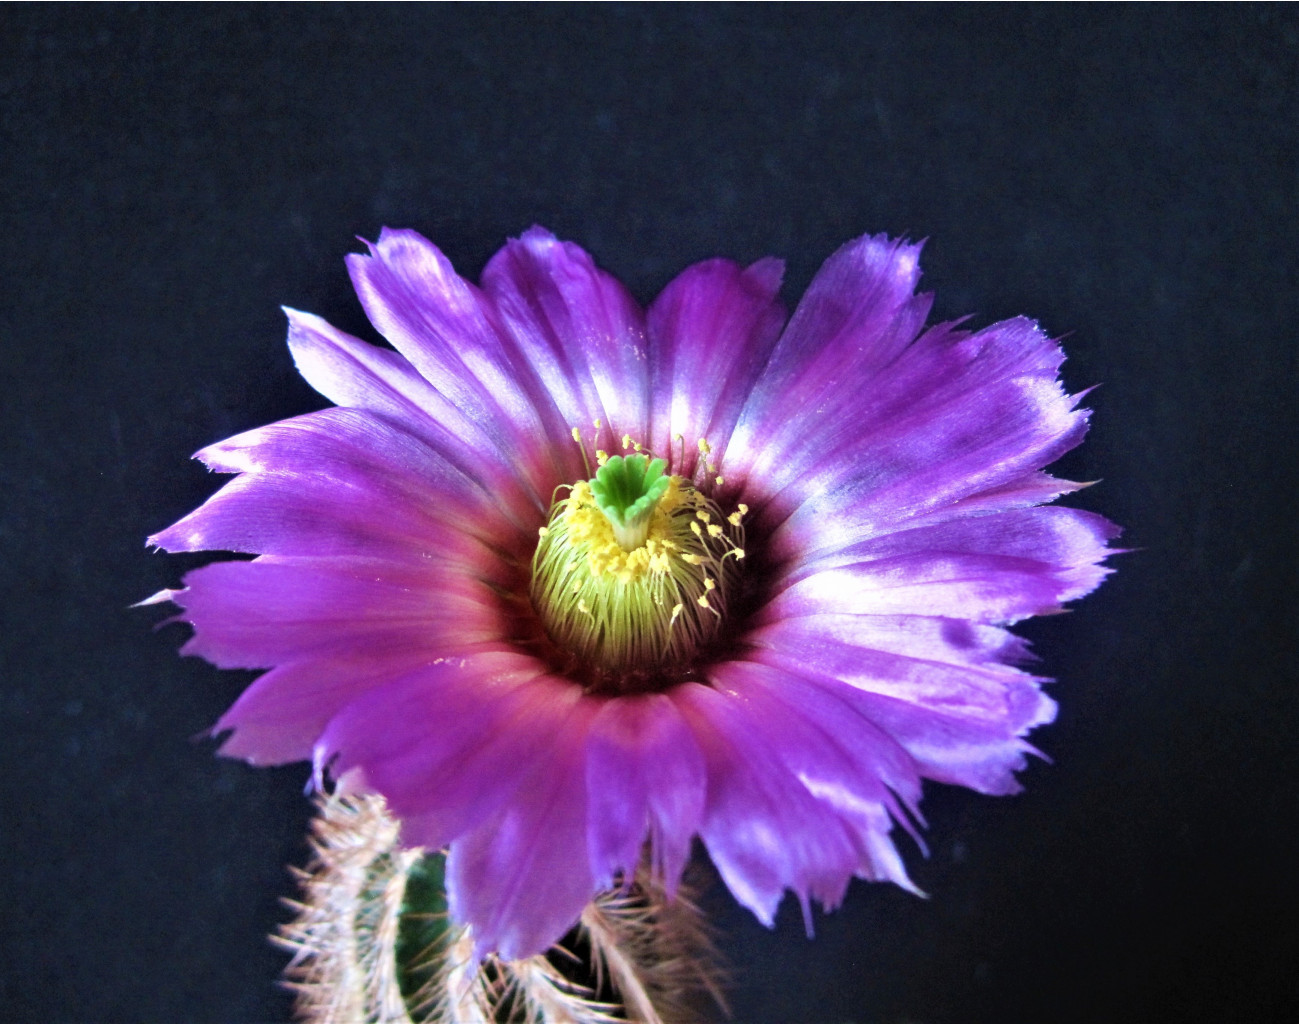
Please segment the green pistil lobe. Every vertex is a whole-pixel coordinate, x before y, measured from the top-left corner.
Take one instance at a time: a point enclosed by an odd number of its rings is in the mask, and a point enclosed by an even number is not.
[[[666,461],[661,458],[650,459],[642,454],[627,456],[612,456],[600,467],[590,484],[597,506],[610,522],[616,539],[624,551],[631,551],[643,544],[647,536],[651,514],[670,486],[670,476],[665,475]]]

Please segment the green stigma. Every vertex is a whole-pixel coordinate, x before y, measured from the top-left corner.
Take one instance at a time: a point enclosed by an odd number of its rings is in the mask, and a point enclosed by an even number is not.
[[[667,464],[663,458],[651,459],[642,453],[625,457],[617,456],[608,459],[589,483],[597,506],[611,524],[615,538],[623,551],[632,551],[644,544],[648,534],[652,513],[668,490],[671,478],[665,474]]]
[[[742,505],[726,516],[714,501],[679,476],[667,474],[665,460],[639,454],[605,459],[595,477],[559,490],[546,526],[541,527],[532,566],[531,597],[545,631],[567,660],[565,669],[594,691],[624,694],[662,685],[664,679],[678,678],[695,656],[718,636],[744,555],[742,517],[749,511]]]

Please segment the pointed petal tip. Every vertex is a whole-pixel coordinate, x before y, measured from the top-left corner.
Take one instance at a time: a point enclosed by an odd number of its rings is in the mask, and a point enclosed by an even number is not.
[[[184,592],[184,588],[177,589],[165,588],[150,596],[129,606],[131,609],[156,605],[174,601],[175,597]],[[153,543],[153,538],[150,538],[150,543]]]
[[[854,253],[869,260],[880,259],[905,276],[913,276],[917,282],[920,276],[919,260],[921,252],[927,240],[912,242],[904,235],[894,237],[884,233],[866,233],[844,244],[835,255]]]
[[[393,228],[385,225],[380,227],[380,233],[375,245],[382,248],[396,241],[410,240],[422,243],[429,244],[428,239],[416,230],[409,228]]]
[[[779,290],[783,282],[786,268],[785,261],[777,257],[769,256],[759,259],[745,268],[742,275],[758,285],[762,290],[773,294]]]
[[[1042,750],[1027,741],[1022,741],[1022,749],[1025,755],[1036,758],[1049,765],[1054,764],[1054,760]],[[1015,788],[1009,792],[1012,794],[1022,792],[1024,787],[1016,780],[1014,783]]]
[[[559,241],[554,232],[542,225],[535,223],[519,235],[517,241],[527,243],[539,242],[546,243],[554,243]]]
[[[1072,403],[1072,408],[1076,408],[1086,397],[1103,386],[1103,383],[1097,383],[1083,389],[1069,396]],[[1084,410],[1089,413],[1091,410]]]

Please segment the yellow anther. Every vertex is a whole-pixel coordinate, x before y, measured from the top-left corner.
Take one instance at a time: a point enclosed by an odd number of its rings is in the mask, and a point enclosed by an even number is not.
[[[690,530],[697,536],[702,536],[702,529],[697,521],[692,520],[690,523]]]
[[[632,440],[629,434],[624,434],[621,439],[622,447],[625,450],[631,447]]]
[[[715,479],[715,483],[717,486],[721,486],[724,484],[724,480],[723,476],[719,475]]]
[[[722,536],[724,531],[718,524],[710,524],[707,529],[710,536],[715,538]]]
[[[598,431],[602,428],[602,419],[598,417],[594,419],[593,424],[594,428]]]
[[[582,440],[580,430],[576,427],[571,428],[571,435],[574,441],[580,444]]]
[[[543,526],[538,529],[538,533],[539,537],[544,538],[548,536],[550,531],[548,527]]]
[[[698,441],[697,444],[700,454],[706,455],[712,452],[712,448],[706,439],[701,437]]]
[[[597,465],[604,466],[610,457],[607,452],[603,450],[597,449],[596,453]]]
[[[690,565],[699,565],[703,563],[703,558],[697,554],[691,553],[684,553],[679,556],[681,560]]]
[[[584,598],[579,598],[577,605],[579,612],[585,614],[589,614],[590,612],[589,606]]]
[[[743,548],[734,548],[732,553],[737,560],[742,560],[745,556],[745,552]]]
[[[731,513],[727,518],[729,523],[733,526],[739,526],[742,520],[742,513],[738,512]]]
[[[713,474],[717,474],[717,468],[716,464],[711,461],[707,460],[705,462],[705,468],[708,473]]]
[[[713,578],[707,576],[704,581],[706,591],[711,591],[716,589],[716,584]]]
[[[702,522],[706,524],[711,522],[711,515],[706,511],[701,509],[696,511],[696,517]]]
[[[738,512],[740,516],[746,515],[749,511],[749,507],[744,503],[739,503],[737,506]]]
[[[707,609],[711,607],[708,601],[707,593],[703,594],[697,600],[697,604],[701,607]]]

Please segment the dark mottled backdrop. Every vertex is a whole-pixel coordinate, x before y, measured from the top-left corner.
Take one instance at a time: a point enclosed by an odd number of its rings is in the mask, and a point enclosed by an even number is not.
[[[322,404],[291,369],[279,304],[293,304],[370,338],[341,259],[384,225],[417,227],[475,276],[503,238],[537,221],[582,244],[646,302],[686,263],[713,255],[786,257],[791,301],[838,243],[867,230],[929,238],[923,265],[941,317],[1032,315],[1067,340],[1069,387],[1099,383],[1091,440],[1060,467],[1069,476],[1104,481],[1075,500],[1128,526],[1119,574],[1072,614],[1029,625],[1063,710],[1036,738],[1055,763],[1033,765],[1016,799],[929,788],[931,858],[906,855],[929,900],[861,884],[809,942],[791,905],[771,933],[715,894],[738,979],[733,1008],[740,1024],[1278,1020],[1295,1009],[1297,690],[1296,669],[1296,297],[1299,19],[1293,6],[1165,7],[207,7],[6,5],[0,13],[0,238],[2,674],[0,678],[0,1006],[5,1020],[279,1022],[290,1012],[265,935],[284,917],[285,865],[303,858],[305,768],[258,770],[216,759],[200,733],[248,680],[174,655],[185,631],[128,604],[175,580],[188,561],[145,553],[142,538],[200,502],[216,484],[186,457],[208,441]]]

